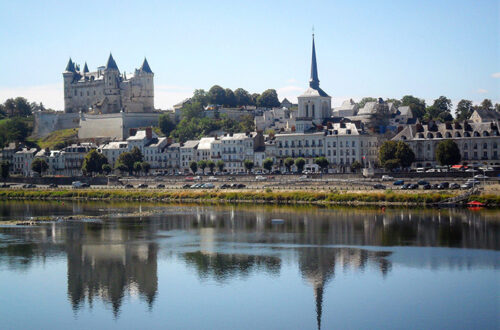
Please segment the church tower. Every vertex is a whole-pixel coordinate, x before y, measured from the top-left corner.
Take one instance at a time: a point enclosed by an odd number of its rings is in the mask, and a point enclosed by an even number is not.
[[[298,97],[298,115],[296,119],[296,132],[304,132],[312,128],[316,125],[322,124],[324,120],[331,117],[331,97],[319,87],[319,81],[315,45],[314,35],[313,33],[312,40],[311,75],[309,81],[309,88],[302,95]]]

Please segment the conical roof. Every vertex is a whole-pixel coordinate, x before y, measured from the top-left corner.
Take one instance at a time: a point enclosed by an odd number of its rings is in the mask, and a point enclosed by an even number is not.
[[[88,73],[89,71],[88,67],[86,62],[85,62],[83,71],[84,73]]]
[[[70,58],[66,67],[65,71],[70,72],[75,72],[75,67],[73,62],[71,58]]]
[[[309,84],[311,88],[318,89],[319,87],[319,81],[317,69],[316,53],[315,48],[314,34],[313,33],[312,48],[312,52],[311,71],[311,75],[310,79]]]
[[[142,65],[140,69],[142,71],[148,73],[153,73],[150,67],[146,58],[145,57]]]
[[[110,53],[106,66],[107,71],[108,70],[110,69],[114,70],[118,70],[117,64],[113,58],[112,54]]]

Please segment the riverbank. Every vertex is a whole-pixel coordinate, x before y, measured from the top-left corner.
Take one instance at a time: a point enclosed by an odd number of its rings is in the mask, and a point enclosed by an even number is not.
[[[237,190],[233,191],[221,190],[182,190],[130,189],[45,189],[41,190],[11,189],[2,189],[0,193],[0,200],[16,199],[33,200],[108,200],[141,201],[185,202],[222,203],[259,203],[282,204],[308,204],[327,205],[331,204],[358,205],[408,205],[429,206],[459,194],[461,192],[448,192],[394,191],[390,190],[379,192],[319,191],[289,190],[285,191],[267,190],[260,191],[256,190]],[[496,207],[500,206],[500,194],[481,194],[474,196],[470,196],[469,200],[475,200],[485,203],[489,206]]]

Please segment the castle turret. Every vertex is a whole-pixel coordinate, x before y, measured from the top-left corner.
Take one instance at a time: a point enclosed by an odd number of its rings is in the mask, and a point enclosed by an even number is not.
[[[134,111],[139,111],[150,112],[154,110],[154,85],[153,80],[154,74],[152,71],[146,58],[144,60],[140,68],[135,70],[133,86],[140,86],[140,89],[136,88],[131,91],[131,99],[133,102],[141,104],[142,109]]]
[[[122,108],[120,96],[120,73],[117,65],[111,53],[110,54],[104,72],[104,93],[109,103],[110,109],[104,109],[104,112],[119,112]]]
[[[76,73],[74,64],[71,58],[70,58],[64,72],[63,71],[64,93],[64,108],[65,112],[72,112],[72,102],[71,83],[73,82],[75,74]]]

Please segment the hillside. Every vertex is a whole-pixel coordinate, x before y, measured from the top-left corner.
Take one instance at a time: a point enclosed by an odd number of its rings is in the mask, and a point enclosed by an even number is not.
[[[44,137],[36,140],[31,140],[43,149],[47,148],[54,149],[60,149],[65,146],[78,141],[78,129],[73,128],[71,129],[67,129],[59,130],[55,131]]]

